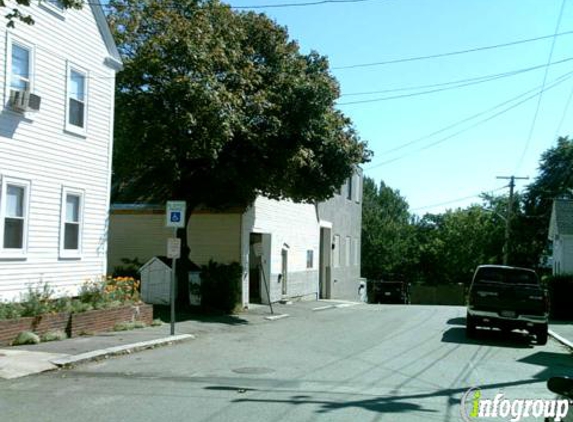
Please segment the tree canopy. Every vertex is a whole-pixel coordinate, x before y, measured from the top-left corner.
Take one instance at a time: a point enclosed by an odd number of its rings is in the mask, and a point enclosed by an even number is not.
[[[369,154],[365,143],[360,141],[349,119],[333,106],[340,93],[338,83],[329,72],[327,59],[315,52],[301,54],[297,43],[289,39],[287,31],[264,15],[251,12],[236,12],[216,0],[111,0],[109,20],[125,65],[117,80],[115,144],[114,151],[114,200],[158,202],[174,198],[186,200],[191,210],[200,204],[215,207],[249,205],[258,194],[277,199],[290,198],[296,201],[319,201],[329,198],[351,173],[355,165],[368,160]]]
[[[7,27],[15,27],[15,21],[19,21],[26,24],[33,24],[34,22],[33,18],[28,14],[22,11],[22,7],[29,7],[33,0],[13,0],[14,6],[12,7],[8,4],[7,0],[0,0],[0,10],[6,7],[10,7],[10,11],[4,16],[7,20]],[[59,4],[66,9],[79,9],[83,7],[84,1],[82,0],[58,0]]]

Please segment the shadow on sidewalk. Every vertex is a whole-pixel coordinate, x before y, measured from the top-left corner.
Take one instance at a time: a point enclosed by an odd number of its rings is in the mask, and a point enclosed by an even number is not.
[[[249,323],[247,320],[235,315],[228,315],[223,313],[201,309],[197,307],[183,310],[176,310],[176,322],[195,321],[205,323],[214,323],[232,325],[245,325]],[[159,319],[165,323],[170,323],[170,307],[168,306],[154,305],[154,317]]]

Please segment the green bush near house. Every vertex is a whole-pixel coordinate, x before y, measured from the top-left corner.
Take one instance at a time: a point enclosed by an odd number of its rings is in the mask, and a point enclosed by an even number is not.
[[[545,278],[550,300],[550,307],[551,317],[555,319],[564,319],[569,320],[573,319],[573,274],[563,274],[565,275],[549,276]]]
[[[47,333],[46,333],[40,337],[42,342],[59,341],[67,339],[68,337],[66,333],[62,331],[51,331]]]
[[[24,345],[35,344],[39,344],[41,341],[40,337],[36,334],[32,332],[26,331],[18,334],[16,338],[12,343],[13,346]]]
[[[211,261],[201,268],[201,304],[205,307],[219,310],[228,313],[234,313],[241,302],[241,287],[242,267],[237,263],[233,263],[226,265]]]

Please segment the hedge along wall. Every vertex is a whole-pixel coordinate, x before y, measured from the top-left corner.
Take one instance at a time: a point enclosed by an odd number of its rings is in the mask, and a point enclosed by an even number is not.
[[[145,304],[135,305],[131,305],[112,309],[98,310],[94,310],[83,313],[75,314],[66,313],[48,314],[36,317],[27,317],[11,320],[4,320],[0,321],[0,346],[10,345],[20,332],[27,331],[32,331],[39,335],[45,334],[51,331],[62,331],[71,337],[75,337],[85,334],[94,334],[100,332],[111,331],[117,323],[128,321],[140,321],[150,325],[153,320],[153,309],[152,305]]]
[[[566,275],[550,276],[546,278],[547,287],[549,292],[551,317],[558,319],[564,319],[573,320],[573,274],[568,274]]]

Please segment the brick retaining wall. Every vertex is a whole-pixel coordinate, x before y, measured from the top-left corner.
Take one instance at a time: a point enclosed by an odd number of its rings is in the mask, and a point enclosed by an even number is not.
[[[26,317],[17,319],[0,321],[0,346],[10,345],[20,332],[27,331],[32,331],[39,335],[43,335],[51,331],[64,331],[71,337],[76,337],[85,334],[93,334],[106,331],[111,331],[117,323],[129,321],[141,321],[149,325],[153,320],[153,305],[141,304],[139,305],[131,305],[114,309],[98,310],[94,310],[77,314],[64,313],[43,315],[38,317]]]

